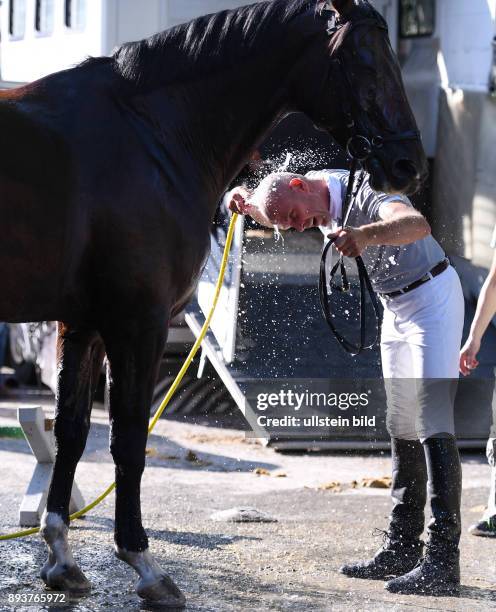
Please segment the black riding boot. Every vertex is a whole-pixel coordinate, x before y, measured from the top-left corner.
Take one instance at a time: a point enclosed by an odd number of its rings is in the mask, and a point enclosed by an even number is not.
[[[419,539],[424,529],[424,508],[426,501],[427,474],[423,447],[420,441],[396,439],[392,438],[391,442],[392,462],[392,488],[391,493],[394,503],[387,532],[384,532],[384,543],[372,559],[342,566],[339,571],[348,576],[359,578],[380,579],[392,576],[399,576],[411,570],[421,557],[423,544]]]
[[[425,556],[415,569],[406,574],[386,583],[386,589],[391,592],[400,593],[418,593],[434,595],[443,595],[458,594],[460,582],[459,551],[458,547],[461,531],[460,507],[461,495],[461,466],[455,438],[448,434],[442,434],[444,438],[430,438],[424,442],[424,447],[429,478],[429,489],[432,514],[432,518],[428,526],[429,537]]]

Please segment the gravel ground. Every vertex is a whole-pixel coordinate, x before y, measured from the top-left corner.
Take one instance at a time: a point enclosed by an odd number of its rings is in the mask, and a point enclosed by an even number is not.
[[[371,534],[375,526],[384,529],[390,506],[388,489],[367,488],[351,484],[365,477],[381,478],[389,473],[389,454],[279,454],[270,449],[246,440],[242,432],[161,419],[149,442],[148,464],[142,483],[143,522],[149,534],[151,550],[188,597],[188,610],[215,611],[263,610],[314,611],[436,610],[471,611],[496,609],[495,540],[462,535],[462,595],[458,598],[438,598],[388,595],[381,582],[346,579],[336,571],[343,562],[370,554],[379,543]],[[63,608],[77,611],[150,609],[134,594],[135,572],[113,557],[113,494],[83,519],[73,523],[70,535],[76,559],[93,584],[92,594]],[[12,608],[6,601],[8,593],[45,592],[37,573],[45,558],[45,548],[37,536],[0,543],[0,610],[45,609],[38,606]],[[0,533],[16,530],[19,504],[35,463],[24,440],[0,439],[0,501]],[[105,412],[95,409],[89,442],[75,478],[88,503],[113,480],[113,465],[107,449],[108,430]],[[463,514],[464,530],[479,517],[487,496],[489,470],[482,454],[463,454],[464,481]],[[273,516],[279,522],[235,524],[211,521],[210,514],[236,506],[252,506]],[[0,425],[12,424],[12,411],[0,404]]]

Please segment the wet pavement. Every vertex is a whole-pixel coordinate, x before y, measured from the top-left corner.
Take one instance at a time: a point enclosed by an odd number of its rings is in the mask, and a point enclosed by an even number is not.
[[[305,611],[378,610],[492,610],[496,608],[496,540],[470,537],[465,529],[481,515],[488,492],[489,469],[482,453],[463,453],[463,490],[462,593],[458,599],[392,595],[384,591],[382,581],[352,580],[337,573],[341,563],[371,554],[380,541],[372,536],[373,528],[385,528],[390,505],[388,489],[360,486],[362,478],[380,478],[389,474],[389,453],[281,454],[245,438],[244,431],[203,426],[179,421],[161,420],[149,440],[147,465],[142,484],[143,521],[149,535],[151,550],[188,597],[188,610],[208,611],[271,610]],[[93,584],[92,594],[64,608],[76,611],[161,609],[143,604],[134,592],[135,572],[113,557],[113,493],[86,517],[73,523],[69,536],[78,562]],[[45,548],[37,535],[0,543],[0,610],[42,610],[40,606],[10,607],[5,599],[9,593],[45,592],[37,573],[45,558]],[[25,440],[0,438],[0,463],[2,470],[0,489],[0,533],[16,530],[19,504],[35,463]],[[75,477],[87,503],[97,496],[113,479],[113,465],[107,449],[108,429],[105,411],[96,408],[87,449]],[[275,523],[225,523],[212,520],[211,514],[238,506],[251,506],[278,519]],[[0,403],[0,426],[13,423],[14,414],[12,402]]]

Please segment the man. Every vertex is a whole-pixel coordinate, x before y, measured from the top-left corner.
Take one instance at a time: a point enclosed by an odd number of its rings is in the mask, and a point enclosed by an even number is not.
[[[287,173],[275,173],[265,178],[254,191],[236,187],[229,195],[230,210],[251,216],[262,225],[301,231],[319,226],[325,234],[336,239],[335,246],[341,254],[351,257],[362,256],[373,285],[384,306],[384,319],[381,340],[382,366],[388,401],[387,426],[392,439],[392,496],[394,504],[384,544],[371,560],[346,565],[340,569],[346,575],[359,578],[391,579],[385,584],[389,592],[451,594],[459,589],[459,561],[461,469],[454,431],[452,381],[458,377],[458,358],[463,324],[464,304],[459,278],[430,232],[428,223],[405,196],[376,193],[372,190],[367,176],[358,192],[347,228],[340,227],[341,211],[349,176],[345,170],[309,172],[306,176]],[[423,531],[427,481],[430,489],[432,518],[428,526],[429,539],[425,555],[420,537]]]
[[[460,371],[466,377],[478,366],[477,355],[480,349],[482,338],[489,324],[496,313],[496,251],[493,258],[490,271],[481,289],[477,304],[476,312],[470,330],[469,335],[460,353]],[[469,531],[472,535],[490,537],[496,537],[496,412],[493,407],[493,422],[486,449],[486,453],[491,469],[491,483],[487,509],[479,522],[470,527]],[[496,248],[496,227],[495,227],[491,243],[492,249]]]

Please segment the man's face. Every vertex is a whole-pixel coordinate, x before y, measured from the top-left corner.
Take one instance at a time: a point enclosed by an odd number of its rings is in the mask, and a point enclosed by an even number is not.
[[[261,197],[255,190],[254,197],[254,203],[258,208],[262,217],[266,218],[272,226],[277,225],[279,229],[284,230],[291,228],[301,232],[312,227],[324,226],[328,224],[330,218],[328,198],[318,196],[312,189],[308,180],[304,176],[282,175],[263,189]]]
[[[282,231],[291,228],[301,232],[312,227],[325,226],[329,220],[329,215],[328,211],[318,209],[321,207],[316,207],[316,202],[303,194],[298,195],[290,195],[287,197],[281,197],[277,202],[269,204],[267,208],[267,215],[273,225],[277,225]]]

